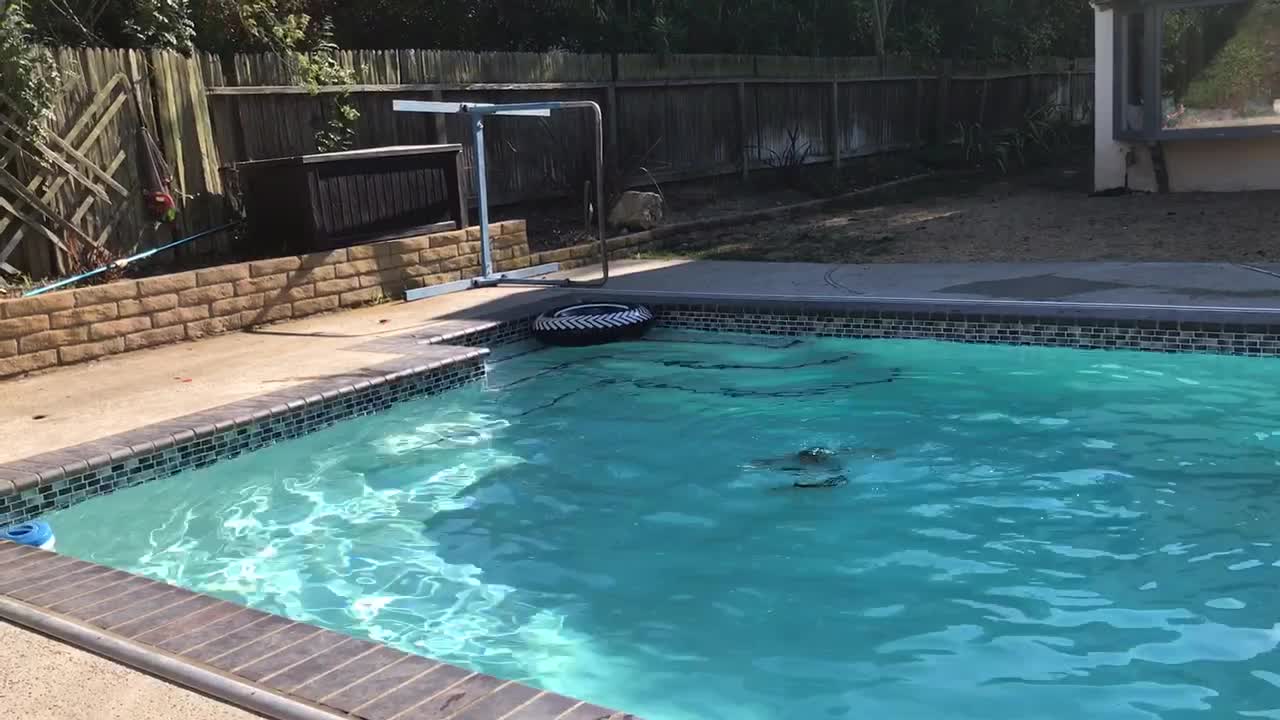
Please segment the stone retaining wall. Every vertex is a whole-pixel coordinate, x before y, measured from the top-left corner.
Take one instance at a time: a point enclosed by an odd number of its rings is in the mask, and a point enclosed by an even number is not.
[[[480,276],[480,228],[464,229],[299,256],[247,262],[45,294],[30,298],[0,300],[0,377],[86,361],[111,354],[130,351],[378,301],[383,298],[400,298],[406,290]],[[491,225],[495,269],[507,271],[564,258],[565,266],[583,265],[594,258],[594,249],[588,246],[529,255],[525,221],[510,221]]]

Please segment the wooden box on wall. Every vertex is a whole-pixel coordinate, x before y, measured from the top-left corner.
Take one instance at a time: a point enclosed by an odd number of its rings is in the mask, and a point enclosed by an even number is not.
[[[395,146],[277,158],[237,164],[249,231],[237,252],[245,257],[264,257],[305,253],[468,226],[467,209],[463,187],[462,148],[457,144]]]

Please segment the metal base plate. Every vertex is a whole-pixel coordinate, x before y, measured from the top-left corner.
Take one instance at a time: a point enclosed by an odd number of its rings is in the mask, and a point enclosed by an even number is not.
[[[406,291],[405,299],[409,302],[465,290],[480,286],[491,286],[496,285],[507,279],[520,279],[544,275],[560,271],[560,263],[549,263],[523,269],[493,274],[481,277],[410,290]]]

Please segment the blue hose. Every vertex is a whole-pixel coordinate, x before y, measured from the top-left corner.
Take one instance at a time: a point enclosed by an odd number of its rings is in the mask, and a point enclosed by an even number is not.
[[[83,280],[103,273],[114,268],[122,268],[133,262],[147,258],[164,251],[227,229],[238,225],[240,221],[234,221],[169,243],[113,262],[105,266],[26,292],[22,297],[30,297],[74,284]]]

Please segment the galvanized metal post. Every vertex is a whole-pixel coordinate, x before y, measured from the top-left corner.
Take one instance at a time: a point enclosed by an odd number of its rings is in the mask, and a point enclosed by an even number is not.
[[[484,137],[484,115],[476,114],[471,117],[476,160],[477,187],[479,207],[479,219],[481,239],[481,247],[482,277],[488,277],[493,271],[492,257],[490,244],[489,225],[489,213],[487,191],[487,179]]]
[[[414,300],[469,288],[490,287],[500,284],[555,287],[575,287],[592,288],[605,286],[609,279],[608,246],[606,234],[604,172],[606,150],[603,113],[598,103],[591,101],[562,101],[500,104],[441,102],[437,101],[393,100],[395,111],[434,113],[464,114],[471,116],[476,168],[476,190],[478,195],[482,272],[481,277],[408,290],[405,299]],[[489,115],[548,117],[552,111],[581,107],[592,112],[594,123],[594,148],[596,216],[601,268],[601,276],[597,279],[585,281],[569,279],[546,279],[535,277],[559,271],[560,263],[551,263],[496,273],[490,243],[486,161],[483,117]]]

